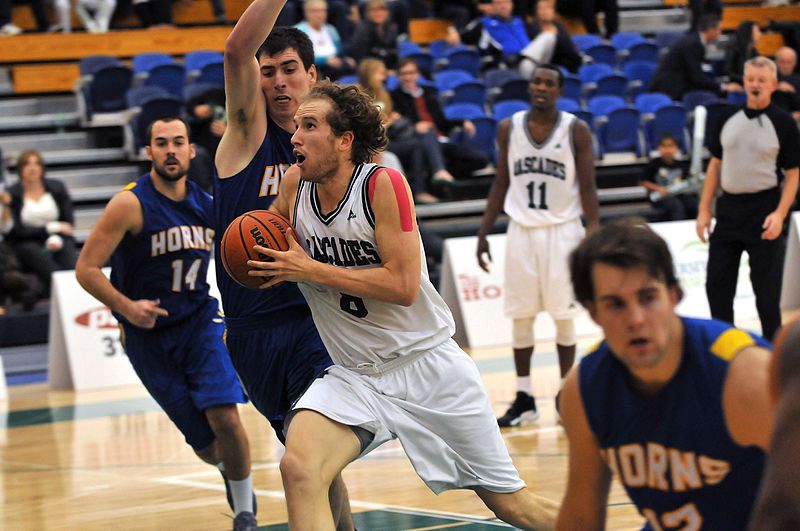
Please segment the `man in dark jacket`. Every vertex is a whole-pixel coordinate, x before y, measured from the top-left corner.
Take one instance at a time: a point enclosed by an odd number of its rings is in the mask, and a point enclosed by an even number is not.
[[[680,100],[685,93],[692,90],[706,90],[721,94],[721,85],[703,71],[702,64],[705,57],[705,45],[716,40],[720,37],[720,19],[712,14],[703,17],[699,23],[699,33],[690,32],[675,43],[661,60],[650,85],[650,91],[664,93],[676,100]]]

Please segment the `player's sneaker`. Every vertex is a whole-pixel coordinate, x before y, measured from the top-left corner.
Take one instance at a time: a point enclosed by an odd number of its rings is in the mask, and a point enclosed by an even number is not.
[[[232,494],[227,476],[222,470],[220,472],[223,478],[226,492],[226,498],[229,505],[232,511],[234,511],[233,499]],[[257,515],[257,499],[255,493],[253,493],[253,499],[252,503],[253,511],[253,516]]]
[[[258,527],[256,519],[253,513],[245,511],[240,513],[234,518],[233,525],[233,531],[256,531]]]
[[[499,427],[510,427],[523,425],[531,423],[537,420],[539,416],[536,406],[534,397],[518,390],[515,400],[510,407],[502,417],[498,418],[498,423]]]

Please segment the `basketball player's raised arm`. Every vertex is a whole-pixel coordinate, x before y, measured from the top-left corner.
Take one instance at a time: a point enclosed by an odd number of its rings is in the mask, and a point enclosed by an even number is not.
[[[266,103],[262,94],[260,84],[261,73],[256,55],[259,48],[271,31],[280,12],[283,8],[286,0],[255,0],[249,5],[236,24],[226,41],[224,49],[224,68],[226,103],[228,125],[219,145],[215,159],[219,175],[225,177],[239,172],[250,160],[257,150],[263,139],[266,131]]]
[[[769,368],[770,352],[760,346],[747,346],[736,354],[728,369],[723,390],[723,409],[728,430],[734,441],[743,446],[757,446],[766,450],[769,444],[772,431],[774,411],[769,398]]]
[[[497,141],[499,148],[498,160],[495,178],[490,189],[485,212],[482,218],[478,234],[478,241],[476,253],[479,266],[488,273],[489,262],[492,260],[487,237],[492,229],[497,218],[502,211],[505,199],[509,186],[509,177],[507,156],[508,150],[508,141],[511,119],[507,118],[500,123],[497,134]]]
[[[124,190],[112,198],[91,232],[83,246],[76,265],[76,278],[84,289],[112,310],[125,316],[133,325],[143,328],[152,328],[159,315],[167,316],[167,311],[158,306],[158,301],[139,300],[133,301],[115,288],[101,270],[107,262],[127,232],[137,233],[142,229],[143,221],[140,202],[133,193]]]
[[[601,457],[600,450],[597,441],[588,424],[579,390],[579,364],[567,375],[560,399],[560,411],[569,442],[569,465],[567,489],[557,519],[556,529],[562,531],[571,531],[576,530],[589,531],[605,529],[606,510],[611,480],[610,470]]]
[[[257,247],[260,252],[275,260],[271,262],[249,261],[250,265],[261,270],[250,274],[257,276],[275,276],[261,287],[266,288],[283,281],[306,282],[330,287],[355,296],[375,299],[406,306],[412,305],[419,294],[421,267],[420,240],[411,193],[408,183],[399,173],[383,169],[374,176],[374,190],[371,203],[375,218],[375,236],[381,264],[376,267],[349,269],[315,261],[300,246],[292,236],[289,251],[283,252]]]
[[[591,230],[599,226],[599,208],[595,174],[594,157],[591,134],[587,125],[582,120],[576,120],[573,131],[576,150],[575,159],[580,198],[584,217],[588,229]]]
[[[711,232],[711,227],[712,213],[711,215],[712,204],[716,196],[720,183],[721,159],[712,156],[708,165],[702,189],[698,210],[698,215],[696,219],[696,232],[698,237],[702,242],[706,242]]]

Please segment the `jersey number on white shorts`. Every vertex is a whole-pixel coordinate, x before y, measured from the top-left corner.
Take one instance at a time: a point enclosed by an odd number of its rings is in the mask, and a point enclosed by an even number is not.
[[[537,186],[535,182],[531,181],[527,185],[529,200],[528,207],[534,209],[548,210],[548,206],[546,200],[546,182],[542,182]],[[536,200],[538,194],[538,205]]]
[[[368,311],[362,298],[343,293],[341,293],[340,304],[340,308],[344,311],[358,318],[362,318],[367,317]]]

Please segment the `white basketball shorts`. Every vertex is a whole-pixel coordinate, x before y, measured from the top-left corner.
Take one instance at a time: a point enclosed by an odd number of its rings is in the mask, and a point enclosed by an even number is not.
[[[504,309],[507,316],[513,318],[524,318],[536,316],[539,312],[546,311],[556,320],[575,318],[580,312],[580,307],[574,296],[569,272],[568,259],[569,255],[582,239],[585,232],[579,218],[565,223],[542,227],[526,227],[511,221],[507,232],[505,270],[505,292]]]
[[[417,474],[436,495],[449,489],[481,487],[494,492],[514,492],[526,487],[512,462],[499,429],[475,363],[451,339],[413,362],[386,374],[378,375],[363,375],[336,365],[329,368],[324,377],[316,379],[296,404],[293,410],[310,409],[342,424],[361,427],[374,434],[374,438],[361,455],[365,455],[385,442],[398,437]]]

